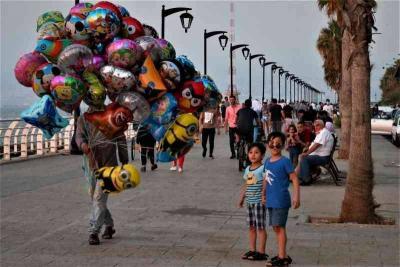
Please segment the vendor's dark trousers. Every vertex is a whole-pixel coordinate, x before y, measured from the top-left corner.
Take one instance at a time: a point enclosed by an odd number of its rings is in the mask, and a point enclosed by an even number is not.
[[[142,147],[141,150],[141,160],[142,166],[146,166],[147,162],[147,156],[153,166],[155,164],[154,159],[154,148],[148,147]]]
[[[215,136],[216,132],[215,128],[203,128],[202,131],[202,143],[203,151],[206,151],[207,149],[207,141],[209,138],[209,155],[211,156],[213,155],[214,145]]]
[[[235,133],[237,132],[237,128],[231,128],[230,126],[229,131],[229,139],[231,154],[234,155],[235,155]]]
[[[324,165],[328,163],[329,161],[329,156],[321,156],[313,155],[309,155],[304,157],[300,160],[300,171],[299,178],[301,182],[305,184],[309,184],[312,182],[311,179],[311,169],[314,167]]]

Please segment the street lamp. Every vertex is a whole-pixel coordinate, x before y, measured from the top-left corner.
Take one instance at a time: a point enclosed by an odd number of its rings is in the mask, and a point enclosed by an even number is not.
[[[275,65],[277,64],[273,64],[271,67],[271,102],[273,98],[273,74],[275,71],[275,70],[280,68],[282,67]]]
[[[288,79],[290,75],[288,71],[286,71],[284,72],[285,76],[285,103],[287,103],[287,79]]]
[[[291,103],[292,101],[292,82],[296,77],[294,74],[291,74],[290,77],[290,88],[289,92],[290,98],[289,97]],[[294,103],[296,101],[294,100],[293,100]],[[294,82],[293,83],[294,85]]]
[[[220,35],[218,39],[221,47],[223,51],[227,45],[228,39],[228,38],[225,34],[228,32],[224,31],[217,31],[207,32],[206,28],[204,31],[204,75],[208,74],[207,73],[207,40],[208,38],[218,34]]]
[[[180,16],[181,24],[185,31],[186,34],[188,32],[187,31],[191,26],[193,20],[193,16],[187,11],[192,10],[191,8],[181,7],[166,9],[165,10],[165,5],[162,5],[161,18],[162,18],[161,27],[161,38],[164,39],[165,35],[165,17],[178,12],[186,11],[186,12],[181,14]]]
[[[237,49],[242,48],[242,53],[245,59],[247,59],[248,56],[250,51],[248,47],[247,49],[248,44],[244,44],[232,45],[232,43],[230,43],[230,71],[231,89],[231,96],[233,96],[233,51]]]
[[[251,89],[252,89],[251,86],[251,82],[252,78],[251,73],[251,61],[256,58],[260,58],[260,59],[266,55],[262,54],[258,54],[252,55],[251,54],[250,52],[249,63],[249,99],[251,100],[252,97],[251,92],[252,92]]]
[[[262,98],[262,102],[264,102],[265,96],[264,92],[265,94],[265,67],[272,64],[276,64],[276,62],[267,62],[263,64],[262,63],[263,71],[263,83]],[[261,59],[263,58],[260,58],[260,64],[262,60]],[[263,61],[264,63],[265,59],[265,57]]]

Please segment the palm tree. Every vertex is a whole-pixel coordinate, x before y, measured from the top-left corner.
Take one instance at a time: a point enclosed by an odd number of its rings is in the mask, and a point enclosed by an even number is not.
[[[351,38],[345,26],[345,21],[343,15],[344,0],[318,0],[318,5],[321,10],[325,10],[328,17],[336,19],[338,25],[342,32],[341,37],[342,41],[341,46],[341,72],[340,81],[341,85],[338,91],[339,99],[339,106],[341,117],[341,124],[340,147],[338,157],[344,159],[348,159],[349,155],[351,128],[351,97],[352,99],[351,90],[351,73],[348,68],[349,57],[350,57],[352,47],[350,42]]]
[[[345,26],[351,35],[352,46],[355,48],[352,52],[349,59],[349,66],[351,70],[352,104],[352,114],[351,119],[352,123],[349,162],[349,171],[347,177],[345,193],[341,211],[340,218],[343,222],[376,223],[382,219],[375,212],[376,204],[372,192],[374,183],[371,148],[370,100],[370,76],[371,66],[369,56],[369,45],[372,40],[372,30],[374,26],[373,9],[377,8],[375,0],[346,0],[343,11]]]
[[[323,28],[321,31],[317,41],[317,48],[324,61],[323,65],[324,71],[324,78],[328,85],[333,88],[337,92],[339,92],[341,84],[341,30],[339,26],[335,20],[331,20],[328,24],[328,28]]]

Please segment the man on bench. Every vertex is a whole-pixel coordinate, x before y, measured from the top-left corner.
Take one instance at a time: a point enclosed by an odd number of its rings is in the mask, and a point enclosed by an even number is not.
[[[331,133],[324,126],[324,122],[321,120],[315,120],[314,125],[316,136],[314,140],[307,151],[301,154],[300,153],[298,167],[296,168],[296,172],[298,176],[300,181],[300,185],[309,185],[313,182],[311,174],[313,169],[319,166],[329,163],[330,155],[334,141]]]

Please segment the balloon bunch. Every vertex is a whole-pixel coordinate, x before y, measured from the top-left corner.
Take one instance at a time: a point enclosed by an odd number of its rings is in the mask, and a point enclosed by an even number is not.
[[[166,40],[160,38],[154,28],[139,21],[130,15],[126,8],[103,0],[94,5],[87,3],[80,3],[73,7],[65,18],[59,11],[50,11],[43,14],[37,20],[38,41],[34,51],[23,55],[15,65],[15,76],[22,85],[29,87],[40,97],[45,97],[45,101],[41,100],[34,104],[35,108],[22,112],[22,119],[46,131],[46,139],[65,127],[65,120],[61,119],[55,108],[71,113],[84,101],[88,105],[104,111],[83,114],[85,118],[99,129],[110,140],[125,130],[129,122],[148,126],[149,131],[160,144],[158,160],[164,162],[170,161],[189,150],[193,143],[194,135],[198,129],[198,113],[206,106],[217,106],[222,97],[211,77],[199,75],[193,63],[185,56],[176,56],[176,52],[172,44]],[[107,96],[112,102],[103,107]],[[43,120],[43,112],[47,110],[51,110]],[[44,109],[41,105],[52,106]],[[42,112],[36,112],[39,106]]]

